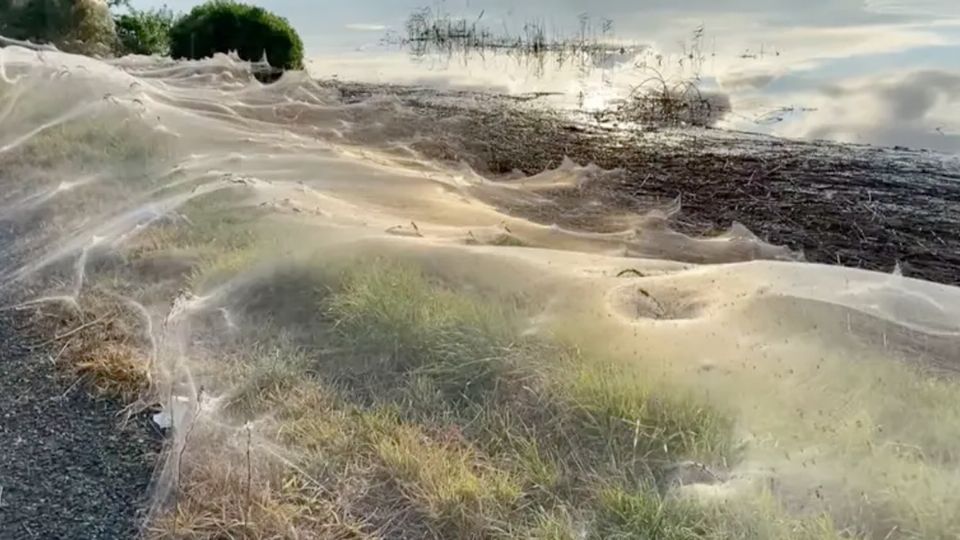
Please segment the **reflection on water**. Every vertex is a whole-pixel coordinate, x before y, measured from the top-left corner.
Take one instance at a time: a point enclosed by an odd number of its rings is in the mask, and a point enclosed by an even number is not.
[[[545,92],[562,94],[561,105],[590,110],[602,109],[634,92],[655,67],[668,82],[696,81],[699,91],[727,95],[732,110],[719,126],[796,137],[927,148],[954,153],[960,150],[960,73],[954,61],[960,51],[960,14],[954,2],[946,0],[902,1],[893,0],[784,2],[737,1],[684,3],[683,7],[655,0],[639,3],[616,0],[544,2],[495,0],[443,3],[454,34],[469,36],[466,45],[445,40],[442,47],[425,46],[425,40],[415,40],[411,55],[395,46],[398,40],[382,45],[384,30],[407,38],[411,13],[423,15],[419,3],[411,0],[361,7],[343,10],[340,27],[329,28],[334,22],[311,21],[305,25],[325,26],[331,34],[312,48],[318,52],[311,67],[319,75],[344,78],[517,93]],[[433,31],[429,23],[440,10],[420,18],[421,30]],[[519,54],[503,36],[515,37],[525,54]],[[557,43],[567,43],[564,54],[557,54]],[[569,54],[586,46],[590,54]],[[353,51],[344,53],[341,44],[350,43]]]
[[[702,92],[700,88],[700,74],[706,58],[703,49],[704,27],[697,27],[674,65],[649,47],[625,43],[614,36],[612,19],[601,19],[596,26],[588,14],[580,14],[578,31],[567,36],[554,31],[550,36],[543,22],[526,22],[515,35],[505,29],[498,34],[482,23],[484,11],[474,19],[459,18],[427,8],[413,12],[405,24],[406,35],[390,33],[383,42],[399,46],[409,52],[412,61],[420,63],[429,58],[438,58],[449,63],[457,61],[468,67],[472,61],[490,56],[510,58],[516,62],[516,69],[527,70],[536,80],[545,77],[548,62],[560,73],[572,68],[575,80],[584,81],[595,71],[603,73],[622,65],[642,79],[614,101],[604,101],[590,108],[599,120],[621,121],[658,126],[712,126],[729,112],[729,101],[724,94]],[[577,109],[587,111],[587,93],[581,90],[577,93]],[[615,85],[611,79],[603,77],[601,82],[609,89]],[[564,94],[539,92],[537,97]],[[680,76],[668,74],[680,71]]]
[[[613,35],[614,22],[610,19],[592,20],[588,14],[580,14],[578,31],[573,35],[550,34],[547,25],[540,21],[528,21],[515,33],[506,29],[496,32],[484,23],[485,10],[471,20],[428,8],[423,8],[412,13],[405,23],[405,34],[389,32],[383,42],[399,45],[407,49],[415,60],[430,55],[452,58],[456,54],[468,62],[472,55],[503,54],[525,61],[538,74],[542,74],[546,62],[556,62],[561,68],[569,63],[583,70],[607,66],[618,57],[636,53],[646,48],[616,42]]]

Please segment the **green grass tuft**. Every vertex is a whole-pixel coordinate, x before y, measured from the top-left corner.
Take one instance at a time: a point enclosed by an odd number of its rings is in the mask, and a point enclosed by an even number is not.
[[[707,536],[709,529],[704,510],[692,503],[675,500],[666,500],[650,493],[630,493],[617,489],[609,489],[600,493],[595,532],[595,537],[613,540],[619,539],[656,540],[697,540]]]

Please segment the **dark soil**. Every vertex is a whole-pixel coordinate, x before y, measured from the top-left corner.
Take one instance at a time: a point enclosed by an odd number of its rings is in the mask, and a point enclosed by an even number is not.
[[[594,163],[606,169],[622,169],[624,173],[613,182],[588,184],[582,195],[599,201],[604,212],[648,208],[653,198],[665,202],[680,197],[683,210],[674,226],[690,234],[709,235],[739,222],[765,240],[803,253],[808,261],[891,272],[899,262],[905,275],[949,284],[960,285],[960,167],[925,153],[825,143],[806,143],[708,130],[671,131],[665,134],[536,123],[516,123],[502,118],[479,121],[477,126],[496,126],[496,135],[485,139],[482,147],[465,139],[466,156],[479,151],[475,164],[497,174],[519,169],[529,174],[558,166],[565,155],[580,163]],[[579,214],[571,207],[565,216],[574,218]],[[590,225],[582,217],[577,225]]]
[[[154,465],[160,446],[159,438],[144,416],[123,423],[120,403],[91,397],[82,384],[74,384],[55,367],[47,350],[33,350],[12,311],[0,314],[0,488],[0,539],[121,539],[138,537]]]
[[[803,253],[808,261],[890,272],[899,263],[905,275],[960,286],[960,161],[933,153],[824,142],[801,142],[764,136],[701,128],[645,130],[573,119],[570,115],[531,105],[522,99],[461,93],[440,95],[426,90],[390,88],[420,118],[434,118],[434,123],[419,126],[414,148],[430,157],[466,162],[489,177],[505,179],[516,170],[530,175],[559,166],[566,156],[581,164],[593,163],[605,169],[620,169],[620,174],[608,175],[577,190],[558,190],[552,194],[557,204],[547,208],[520,207],[509,209],[538,221],[595,230],[609,230],[623,223],[609,217],[625,212],[642,212],[680,198],[683,206],[672,227],[693,235],[711,235],[739,222],[763,239]],[[381,91],[364,85],[339,85],[344,100],[357,103]]]
[[[585,194],[603,202],[602,208],[641,210],[651,197],[669,200],[679,197],[683,208],[675,227],[692,234],[707,235],[739,222],[767,241],[802,252],[809,261],[891,272],[899,263],[905,275],[950,284],[960,284],[960,167],[928,154],[825,143],[805,143],[707,130],[673,132],[669,144],[658,134],[628,133],[624,139],[601,130],[585,130],[562,134],[559,146],[549,136],[535,137],[525,133],[526,147],[545,145],[537,163],[524,164],[523,171],[535,171],[542,165],[554,168],[565,154],[578,162],[593,162],[605,168],[624,170],[623,176],[615,183],[588,185]],[[510,167],[509,154],[492,147],[490,156],[506,161],[500,168]]]

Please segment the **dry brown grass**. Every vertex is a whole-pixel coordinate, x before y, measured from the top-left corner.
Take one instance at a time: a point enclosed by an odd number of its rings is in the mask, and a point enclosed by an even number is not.
[[[265,453],[262,448],[250,449],[249,458],[245,448],[230,448],[230,442],[202,437],[192,443],[182,462],[182,482],[172,500],[148,525],[146,537],[150,539],[198,539],[221,538],[264,539],[281,538],[317,538],[344,539],[365,538],[359,527],[343,517],[336,503],[326,491]]]
[[[66,305],[52,303],[40,304],[27,315],[33,332],[44,339],[37,348],[49,349],[56,364],[67,375],[74,379],[74,384],[81,385],[96,396],[117,399],[128,404],[140,401],[149,401],[148,393],[151,387],[151,362],[147,346],[138,336],[143,335],[137,315],[119,301],[91,293],[80,300],[81,309]]]
[[[76,353],[66,355],[65,362],[79,377],[87,379],[98,395],[114,397],[129,403],[140,399],[150,387],[149,360],[137,349],[126,343],[114,341],[108,341],[101,343],[85,342]]]
[[[377,429],[372,429],[378,422],[338,407],[335,400],[320,385],[304,382],[279,389],[268,389],[258,397],[260,406],[269,406],[273,416],[260,422],[230,427],[203,415],[196,417],[183,453],[170,448],[167,475],[173,493],[155,512],[146,536],[151,539],[188,539],[233,538],[256,539],[294,538],[353,539],[378,537],[375,527],[365,521],[376,505],[370,501],[386,492],[377,488],[384,486],[368,462]]]

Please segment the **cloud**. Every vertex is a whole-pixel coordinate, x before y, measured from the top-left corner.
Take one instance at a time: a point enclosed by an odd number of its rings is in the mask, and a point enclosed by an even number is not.
[[[767,86],[777,79],[777,75],[770,73],[757,73],[731,72],[723,75],[719,77],[718,82],[721,87],[727,90],[758,90]]]
[[[803,121],[787,126],[783,134],[808,138],[818,138],[932,149],[952,153],[960,153],[960,71],[936,70],[919,70],[902,75],[874,77],[825,86],[816,94],[808,97],[817,111],[805,117]]]
[[[869,12],[891,14],[914,14],[933,15],[949,13],[956,8],[955,0],[864,0],[863,9]]]
[[[387,30],[388,28],[386,25],[374,23],[351,23],[344,25],[346,29],[354,31],[371,32],[381,32]]]

